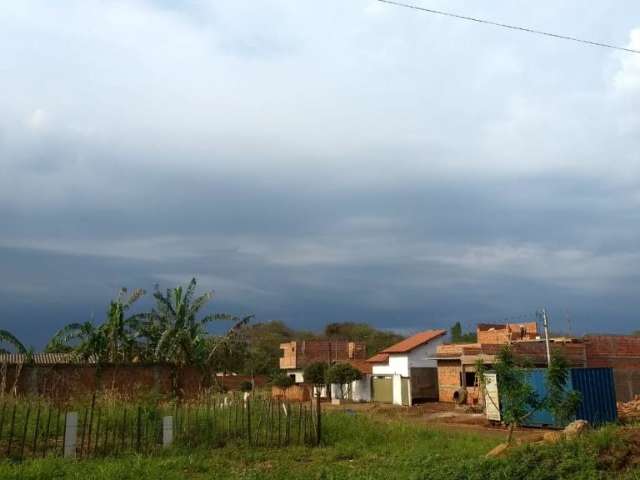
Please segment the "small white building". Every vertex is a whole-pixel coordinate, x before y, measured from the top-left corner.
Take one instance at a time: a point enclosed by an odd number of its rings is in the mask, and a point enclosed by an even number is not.
[[[368,360],[372,365],[371,398],[375,401],[400,405],[412,405],[415,401],[437,400],[438,396],[437,369],[436,352],[438,346],[444,343],[447,330],[428,330],[412,336],[383,350]]]

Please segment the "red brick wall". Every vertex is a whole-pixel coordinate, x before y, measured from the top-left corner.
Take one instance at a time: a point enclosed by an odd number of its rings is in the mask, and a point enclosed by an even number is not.
[[[453,393],[461,387],[460,379],[461,367],[460,361],[456,360],[438,360],[437,364],[438,376],[439,402],[453,402]]]
[[[172,368],[168,365],[150,365],[104,366],[99,380],[96,376],[95,367],[75,365],[37,366],[23,366],[18,378],[17,391],[19,395],[42,395],[62,401],[74,397],[90,396],[96,389],[100,391],[110,390],[127,397],[133,397],[151,392],[163,395],[172,394]],[[239,390],[241,382],[252,380],[247,376],[204,377],[201,371],[192,367],[178,369],[177,381],[180,394],[186,398],[194,398],[216,382],[229,390]],[[18,367],[14,365],[8,365],[5,391],[9,391],[13,387]],[[264,386],[268,378],[260,376],[254,378],[256,386]]]
[[[546,365],[547,361],[546,352],[546,345],[544,341],[537,341],[533,342],[517,342],[512,344],[514,354],[537,365]],[[568,361],[571,366],[578,367],[584,367],[586,359],[585,343],[551,343],[551,352],[557,352],[564,356]]]
[[[616,369],[640,369],[640,336],[587,336],[584,338],[586,347],[587,365],[590,367],[612,367]]]

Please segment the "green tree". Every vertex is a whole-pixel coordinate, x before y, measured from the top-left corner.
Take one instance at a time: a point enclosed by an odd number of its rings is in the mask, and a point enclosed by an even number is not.
[[[204,365],[217,349],[207,341],[208,333],[206,328],[209,323],[215,321],[234,321],[235,317],[228,314],[210,314],[198,318],[200,311],[213,297],[212,290],[199,296],[195,297],[197,282],[194,277],[186,288],[179,286],[172,289],[167,289],[164,295],[157,286],[153,295],[156,301],[156,306],[147,317],[147,321],[142,330],[143,335],[147,338],[156,360],[169,362],[180,366],[189,365]]]
[[[396,333],[377,329],[365,323],[356,323],[346,322],[344,323],[330,323],[325,328],[324,334],[326,338],[361,342],[365,343],[368,355],[372,355],[404,339],[404,337]]]
[[[460,323],[461,322],[457,322],[450,328],[451,340],[452,343],[475,343],[477,340],[477,335],[473,332],[463,333],[462,327]]]
[[[328,368],[325,375],[326,381],[329,384],[338,384],[340,389],[341,398],[345,398],[344,386],[347,385],[347,397],[351,397],[351,390],[352,382],[362,379],[362,372],[348,363],[336,363]]]
[[[579,393],[565,388],[569,373],[567,361],[561,355],[553,355],[550,365],[545,374],[545,382],[547,386],[547,395],[541,398],[536,393],[532,386],[526,379],[531,366],[517,360],[510,346],[506,345],[499,352],[493,367],[497,375],[497,381],[500,400],[500,408],[503,422],[508,425],[507,445],[511,443],[514,429],[534,413],[543,408],[549,409],[559,423],[563,423],[573,416],[580,402]],[[485,375],[487,368],[480,359],[476,364],[476,374],[482,390],[486,390]]]
[[[26,354],[28,350],[22,342],[14,335],[7,330],[0,329],[0,353],[9,353],[9,350],[3,347],[3,343],[7,347],[14,349],[17,353]]]
[[[93,323],[88,321],[83,323],[72,323],[65,326],[57,332],[47,345],[46,350],[51,351],[63,346],[70,348],[73,355],[78,361],[87,362],[91,360],[99,366],[103,364],[107,360],[108,346],[107,338],[101,326],[97,326]]]
[[[282,389],[286,389],[293,385],[295,383],[293,378],[289,377],[291,376],[281,373],[273,377],[272,384]]]
[[[258,323],[248,326],[244,331],[246,342],[245,358],[243,362],[243,372],[250,375],[264,375],[273,376],[279,372],[279,359],[281,355],[280,344],[294,340],[299,338],[297,332],[288,327],[282,321],[273,321],[269,322]]]
[[[132,361],[134,355],[139,349],[137,343],[140,333],[139,329],[143,315],[139,314],[127,317],[126,314],[133,304],[143,296],[145,292],[141,289],[136,289],[129,295],[126,288],[122,288],[116,298],[110,302],[105,321],[99,325],[89,322],[68,324],[56,333],[44,349],[48,352],[69,352],[74,354],[78,360],[85,362],[91,360],[100,366],[104,363],[120,363]]]
[[[565,357],[555,351],[551,358],[551,362],[546,372],[547,396],[543,401],[543,406],[550,410],[557,421],[562,424],[566,423],[572,419],[576,412],[581,402],[581,397],[578,391],[572,390],[568,390],[566,387],[569,377],[569,364]]]
[[[328,368],[328,364],[324,362],[312,362],[307,365],[303,370],[304,382],[312,385],[319,388],[326,385],[326,373]]]

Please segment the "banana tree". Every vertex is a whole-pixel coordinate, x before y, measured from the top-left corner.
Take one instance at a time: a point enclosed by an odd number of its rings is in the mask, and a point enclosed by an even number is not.
[[[220,313],[205,315],[198,318],[201,310],[213,297],[212,290],[199,296],[195,295],[197,282],[194,277],[185,289],[181,286],[161,292],[157,286],[154,295],[156,306],[149,315],[142,331],[149,340],[149,347],[153,349],[155,360],[170,363],[176,367],[195,366],[201,369],[207,377],[218,351],[229,347],[237,337],[239,331],[251,320],[252,315],[241,319],[232,315]],[[207,324],[219,321],[233,322],[231,329],[224,335],[217,337],[210,336],[207,330]],[[174,387],[177,391],[177,379],[174,377]]]
[[[18,353],[27,354],[28,350],[22,342],[14,335],[8,331],[0,328],[0,353],[9,353],[8,349],[3,347],[3,343],[6,347],[10,347]]]
[[[153,295],[156,301],[156,306],[148,316],[143,332],[149,341],[149,347],[153,350],[154,358],[159,361],[166,361],[180,366],[198,364],[202,357],[202,349],[208,334],[205,325],[214,320],[225,320],[233,317],[225,314],[215,314],[197,318],[199,312],[213,296],[213,292],[209,292],[194,298],[196,286],[196,281],[194,277],[185,290],[181,286],[171,289],[167,289],[164,295],[157,286]]]
[[[57,332],[47,345],[46,351],[71,351],[78,360],[85,362],[91,360],[100,365],[104,363],[119,363],[132,361],[136,352],[142,318],[141,314],[126,317],[126,312],[130,309],[131,305],[144,295],[145,291],[141,289],[135,289],[129,296],[126,288],[122,288],[116,298],[110,302],[106,320],[101,325],[96,325],[92,322],[74,323],[67,325]]]

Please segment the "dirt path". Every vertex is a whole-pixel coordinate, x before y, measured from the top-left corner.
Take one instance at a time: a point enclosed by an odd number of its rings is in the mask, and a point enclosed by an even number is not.
[[[415,424],[420,424],[428,428],[447,431],[471,432],[485,436],[494,437],[506,437],[507,431],[506,427],[490,425],[483,413],[470,413],[452,404],[446,403],[434,402],[410,407],[406,407],[384,404],[369,403],[337,405],[326,404],[322,407],[329,411],[333,410],[352,411],[369,415],[377,419],[385,421],[405,421]],[[516,439],[532,441],[539,438],[549,430],[540,428],[518,428],[514,433]]]

